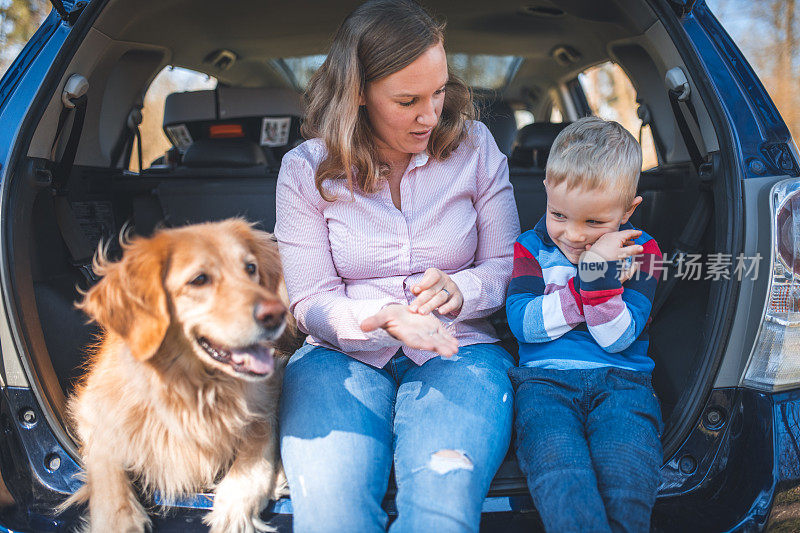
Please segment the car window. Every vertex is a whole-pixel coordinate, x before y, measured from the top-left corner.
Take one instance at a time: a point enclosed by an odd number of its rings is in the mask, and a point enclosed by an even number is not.
[[[162,126],[163,122],[165,100],[168,95],[175,92],[203,90],[216,88],[217,82],[216,78],[191,70],[178,67],[168,66],[159,73],[149,87],[145,95],[142,111],[143,119],[140,127],[142,142],[143,167],[147,168],[155,160],[164,154],[173,145],[164,133]],[[133,148],[128,168],[133,171],[139,172],[136,147]]]
[[[517,129],[518,130],[525,126],[534,122],[535,118],[532,112],[528,110],[515,110],[514,113]]]
[[[627,75],[619,66],[612,62],[607,62],[586,70],[580,74],[578,78],[583,89],[593,114],[607,120],[615,120],[628,130],[642,144],[643,162],[642,171],[657,166],[658,162],[651,130],[649,126],[642,127],[642,122],[637,115],[636,91]]]
[[[498,90],[506,86],[516,73],[522,62],[522,57],[507,55],[468,54],[455,53],[447,53],[448,66],[468,85],[473,88]],[[297,90],[304,91],[314,72],[321,66],[327,55],[311,55],[309,56],[278,58],[272,60],[273,64],[285,73]]]
[[[477,54],[457,54],[447,54],[448,65],[469,87],[495,90],[504,88],[517,72],[523,59],[516,56],[508,56]]]
[[[312,76],[315,72],[324,62],[327,56],[324,54],[317,54],[308,56],[280,58],[272,61],[287,74],[295,88],[302,92],[305,89]]]

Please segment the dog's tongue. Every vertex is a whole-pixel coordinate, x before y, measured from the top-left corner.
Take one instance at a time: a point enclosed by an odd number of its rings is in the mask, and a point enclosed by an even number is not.
[[[264,375],[270,373],[274,369],[273,348],[266,346],[258,345],[239,350],[233,350],[231,353],[231,359],[235,364],[244,366],[248,370],[256,374]]]

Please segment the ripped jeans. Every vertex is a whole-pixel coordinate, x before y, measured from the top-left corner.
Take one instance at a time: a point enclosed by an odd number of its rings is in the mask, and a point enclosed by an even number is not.
[[[495,344],[461,346],[457,355],[450,359],[435,357],[419,367],[400,352],[379,370],[339,352],[306,344],[292,356],[286,371],[281,402],[280,425],[282,458],[291,490],[294,531],[301,533],[329,531],[384,532],[389,519],[381,505],[387,490],[392,463],[395,468],[397,518],[390,528],[393,533],[428,531],[447,532],[478,531],[482,504],[492,479],[508,450],[513,414],[513,390],[506,371],[514,365],[510,354]]]

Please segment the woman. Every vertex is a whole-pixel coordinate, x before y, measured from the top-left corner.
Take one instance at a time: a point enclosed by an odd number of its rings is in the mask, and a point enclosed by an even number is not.
[[[509,445],[513,398],[506,370],[513,365],[511,356],[499,346],[488,316],[502,306],[512,267],[512,247],[520,228],[505,160],[484,124],[472,120],[474,109],[468,88],[448,71],[442,28],[417,3],[407,1],[368,1],[348,16],[337,31],[328,57],[309,84],[304,143],[284,156],[278,182],[276,229],[292,311],[309,340],[290,360],[285,376],[281,416],[281,451],[292,494],[295,531],[384,531],[388,520],[381,506],[394,463],[398,517],[392,531],[478,531],[482,501]]]

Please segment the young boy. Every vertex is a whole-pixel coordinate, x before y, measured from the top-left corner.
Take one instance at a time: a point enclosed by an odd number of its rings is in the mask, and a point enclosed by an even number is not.
[[[506,304],[509,326],[519,342],[520,366],[509,371],[516,393],[517,457],[547,532],[581,531],[649,531],[650,515],[657,491],[662,460],[660,407],[652,388],[650,374],[655,364],[647,355],[648,342],[647,325],[656,284],[661,252],[653,239],[627,222],[643,198],[635,195],[642,162],[641,148],[631,135],[618,124],[590,116],[568,126],[555,139],[546,168],[547,212],[534,229],[521,235],[515,244],[514,267]]]

